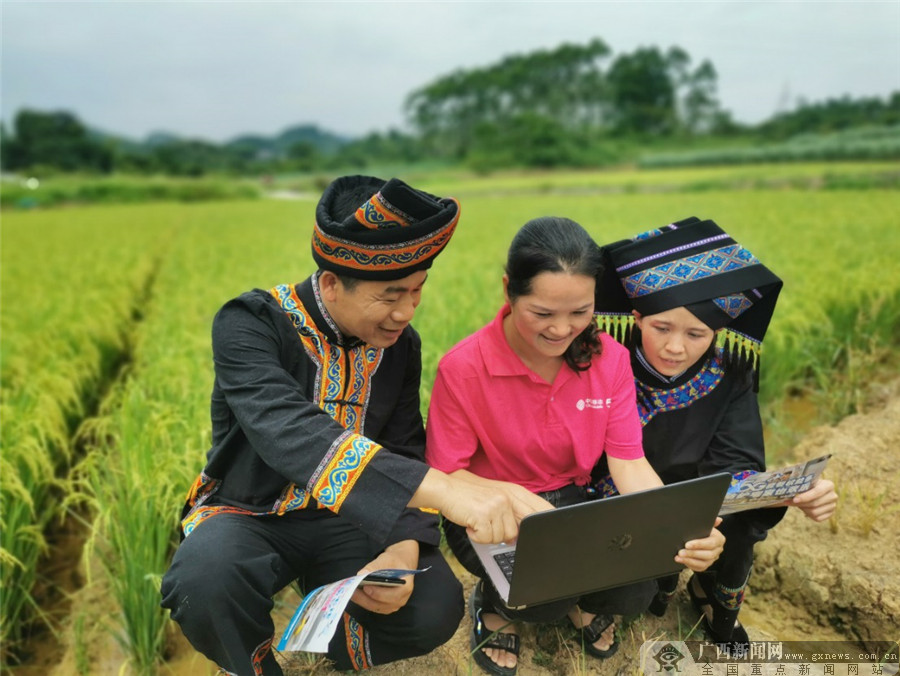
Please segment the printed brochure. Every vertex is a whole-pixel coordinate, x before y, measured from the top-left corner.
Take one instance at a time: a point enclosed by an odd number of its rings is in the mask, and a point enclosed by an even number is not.
[[[726,495],[719,516],[747,510],[777,505],[809,489],[824,469],[831,454],[773,471],[754,473],[740,479],[734,479]]]
[[[277,647],[281,651],[327,652],[329,643],[346,606],[355,591],[368,575],[356,575],[317,588],[308,593],[295,611]],[[384,569],[374,572],[383,577],[399,577],[424,572],[427,568],[414,570],[400,569]]]

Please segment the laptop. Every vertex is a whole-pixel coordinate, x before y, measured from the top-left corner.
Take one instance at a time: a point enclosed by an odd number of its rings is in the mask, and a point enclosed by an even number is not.
[[[521,520],[518,538],[514,544],[472,544],[492,582],[507,606],[517,608],[568,598],[678,572],[684,568],[673,560],[686,541],[707,536],[712,528],[732,478],[729,473],[720,473],[640,492],[617,496],[531,514]]]

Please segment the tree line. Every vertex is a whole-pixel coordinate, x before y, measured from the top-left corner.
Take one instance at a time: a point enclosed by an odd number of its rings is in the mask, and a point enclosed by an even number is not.
[[[415,131],[434,155],[480,162],[547,166],[588,163],[602,155],[611,138],[624,136],[646,138],[731,131],[734,126],[728,114],[721,110],[716,96],[717,74],[711,62],[704,61],[694,68],[686,51],[676,46],[663,53],[656,46],[613,57],[610,48],[599,38],[584,45],[564,44],[554,49],[511,56],[487,67],[455,71],[411,93],[406,101],[406,111]]]
[[[598,166],[628,159],[636,146],[689,141],[694,138],[751,135],[762,140],[780,140],[799,133],[835,131],[863,125],[900,125],[900,91],[887,98],[834,99],[819,103],[802,103],[793,111],[778,114],[758,126],[738,125],[718,101],[718,73],[708,59],[695,65],[684,48],[643,47],[617,55],[599,38],[582,45],[569,44],[507,57],[487,66],[453,71],[409,93],[403,106],[412,133],[391,130],[351,140],[337,138],[309,126],[288,132],[277,146],[258,137],[245,137],[226,144],[171,138],[147,144],[128,144],[113,138],[96,137],[72,113],[23,110],[16,115],[13,134],[0,129],[0,160],[6,170],[45,168],[66,171],[160,173],[195,176],[214,172],[239,175],[360,168],[376,162],[414,163],[428,159],[462,164],[486,170],[502,167]]]
[[[142,144],[91,131],[72,113],[65,111],[48,112],[24,109],[17,112],[13,122],[14,134],[0,126],[0,162],[7,171],[77,171],[99,173],[117,172],[143,174],[163,174],[194,177],[210,174],[248,175],[292,171],[308,171],[320,168],[325,160],[338,166],[346,162],[344,148],[354,145],[309,125],[285,131],[276,140],[248,136],[223,144],[195,139],[184,139],[169,135],[154,135]]]

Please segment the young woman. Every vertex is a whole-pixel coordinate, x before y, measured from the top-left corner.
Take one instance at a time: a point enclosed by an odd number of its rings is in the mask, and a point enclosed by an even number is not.
[[[630,347],[643,435],[643,449],[652,466],[666,484],[723,471],[740,476],[765,469],[763,433],[756,393],[761,345],[783,282],[713,222],[692,218],[604,247],[604,271],[596,288],[599,325]],[[737,619],[753,559],[753,547],[784,516],[784,507],[746,511],[726,516],[720,528],[727,538],[722,556],[709,571],[694,574],[688,585],[689,596],[704,619],[704,629],[715,642],[748,642],[748,635]],[[821,479],[811,489],[789,502],[818,522],[833,514],[837,498],[832,481]],[[676,588],[678,576],[662,579],[650,610],[661,616]],[[604,476],[602,461],[594,476]]]
[[[455,346],[441,360],[432,392],[427,425],[426,461],[439,470],[476,482],[495,480],[536,493],[548,500],[547,508],[583,502],[597,496],[590,486],[591,472],[601,455],[606,455],[615,485],[624,493],[660,486],[661,482],[644,457],[628,351],[605,334],[599,333],[593,319],[596,278],[600,268],[600,251],[586,231],[574,221],[561,218],[541,218],[525,223],[510,246],[503,286],[506,302],[493,321]],[[445,521],[446,539],[460,562],[480,579],[470,598],[473,628],[470,640],[476,662],[487,672],[508,676],[515,673],[519,642],[514,621],[552,622],[567,615],[581,633],[586,651],[601,658],[615,653],[613,614],[636,614],[645,610],[656,590],[653,580],[513,612],[502,603],[468,542],[466,531]],[[694,570],[705,570],[720,553],[724,538],[715,528],[708,537],[688,542],[674,560]]]

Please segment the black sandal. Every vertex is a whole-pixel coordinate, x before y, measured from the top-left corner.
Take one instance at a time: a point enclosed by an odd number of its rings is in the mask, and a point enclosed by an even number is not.
[[[581,639],[584,650],[593,656],[601,659],[605,659],[614,655],[618,651],[619,644],[613,636],[613,641],[609,648],[602,650],[593,645],[602,638],[602,634],[615,622],[613,615],[596,615],[589,624],[582,626],[581,628],[575,627],[580,634]]]
[[[703,629],[710,639],[715,643],[749,644],[749,637],[745,629],[738,620],[739,609],[731,610],[724,607],[714,601],[714,592],[711,579],[704,575],[696,574],[689,580],[687,587],[693,606],[701,616]],[[706,608],[712,608],[712,623],[708,619]],[[703,594],[702,597],[695,589],[695,580]]]
[[[475,586],[469,598],[469,613],[472,620],[472,628],[470,632],[470,648],[473,659],[485,672],[499,676],[515,676],[518,666],[508,667],[500,666],[485,653],[484,649],[492,648],[508,652],[516,656],[517,660],[520,652],[520,635],[509,633],[503,633],[499,630],[492,631],[487,628],[482,619],[483,612],[497,613],[492,607],[485,607],[482,586],[484,581],[479,581]]]

